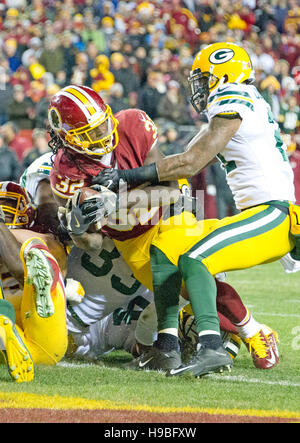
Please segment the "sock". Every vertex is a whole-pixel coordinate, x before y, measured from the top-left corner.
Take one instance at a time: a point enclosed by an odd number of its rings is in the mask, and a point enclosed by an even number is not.
[[[14,324],[16,319],[15,316],[15,312],[14,308],[12,304],[6,300],[1,299],[0,302],[0,315],[3,315],[7,317],[8,317]]]
[[[157,248],[151,244],[150,251],[150,260],[153,279],[153,287],[155,307],[156,308],[158,325],[158,331],[161,331],[170,328],[177,330],[178,324],[179,298],[182,278],[178,268],[170,262],[166,256]]]
[[[218,348],[223,346],[223,343],[220,334],[218,334],[213,331],[203,331],[203,332],[199,334],[198,343],[202,344],[201,345],[214,350],[218,349]]]
[[[178,264],[189,295],[191,305],[195,318],[198,333],[205,330],[211,330],[220,334],[219,321],[216,305],[216,296],[217,292],[216,287],[216,283],[214,278],[203,264],[197,260],[189,258],[187,255],[182,255],[179,260]]]
[[[241,337],[244,338],[249,338],[255,335],[262,327],[262,325],[255,320],[252,315],[250,311],[246,308],[247,309],[247,313],[244,319],[239,323],[235,324],[238,330]]]
[[[174,335],[166,333],[158,333],[157,341],[155,342],[154,346],[164,351],[178,350],[178,337]]]

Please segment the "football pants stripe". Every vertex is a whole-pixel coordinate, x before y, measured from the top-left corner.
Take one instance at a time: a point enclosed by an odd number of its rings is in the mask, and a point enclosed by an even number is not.
[[[284,221],[286,217],[285,213],[278,209],[270,206],[265,210],[260,213],[239,222],[227,225],[214,231],[193,247],[191,251],[188,255],[189,257],[194,259],[198,257],[198,256],[207,257],[221,249],[234,243],[260,235],[272,229],[273,229]]]

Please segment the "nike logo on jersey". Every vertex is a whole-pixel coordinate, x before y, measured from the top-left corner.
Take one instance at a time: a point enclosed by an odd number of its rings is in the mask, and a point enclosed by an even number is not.
[[[139,363],[139,368],[142,368],[146,366],[148,362],[149,363],[153,358],[154,357],[150,357],[149,359],[143,362],[141,360]]]

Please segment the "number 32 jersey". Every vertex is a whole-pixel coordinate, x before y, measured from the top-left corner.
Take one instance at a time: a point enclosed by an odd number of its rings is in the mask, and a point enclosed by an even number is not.
[[[51,187],[54,194],[61,198],[67,199],[73,196],[75,191],[85,186],[91,186],[93,176],[97,176],[99,172],[105,168],[131,169],[144,165],[144,162],[149,152],[156,143],[158,138],[157,130],[154,124],[144,111],[137,109],[129,109],[118,112],[115,116],[119,123],[118,127],[119,141],[117,146],[112,152],[101,157],[100,161],[93,159],[89,156],[76,153],[71,150],[66,151],[60,150],[55,157],[53,166],[50,176]],[[121,216],[116,219],[116,223],[109,227],[104,225],[102,232],[113,239],[120,240],[126,240],[141,235],[149,229],[159,220],[160,214],[160,208],[151,208],[144,218],[137,216],[133,213],[133,222],[127,226],[127,222],[130,217],[125,217],[126,221],[124,224]],[[149,222],[153,219],[153,223]]]
[[[228,184],[234,196],[235,202],[238,209],[244,209],[273,200],[282,200],[295,201],[293,174],[286,152],[286,147],[281,138],[278,125],[274,119],[269,105],[262,97],[254,86],[231,83],[216,90],[209,96],[207,110],[209,120],[218,115],[230,117],[235,114],[239,114],[242,120],[241,125],[226,147],[218,155],[219,160],[226,171]]]

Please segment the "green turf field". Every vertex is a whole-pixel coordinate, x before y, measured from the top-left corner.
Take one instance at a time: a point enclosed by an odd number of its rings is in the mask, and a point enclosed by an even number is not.
[[[280,264],[276,263],[244,271],[234,272],[228,275],[228,281],[238,290],[244,301],[258,320],[271,326],[279,333],[281,358],[278,366],[271,370],[262,371],[255,368],[244,344],[235,361],[233,369],[230,374],[208,376],[201,379],[186,378],[167,378],[162,374],[152,372],[138,372],[121,369],[119,366],[128,361],[131,357],[124,352],[114,352],[105,357],[99,365],[83,363],[67,360],[61,362],[55,367],[36,367],[35,380],[31,383],[17,384],[12,382],[5,366],[0,366],[0,392],[22,392],[72,397],[119,402],[134,405],[177,407],[181,408],[185,407],[255,409],[282,411],[300,411],[300,273],[289,275],[285,274]]]

